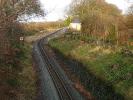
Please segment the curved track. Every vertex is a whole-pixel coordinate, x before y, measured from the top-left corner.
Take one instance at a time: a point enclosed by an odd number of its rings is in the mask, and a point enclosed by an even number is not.
[[[44,62],[45,62],[47,68],[52,79],[54,84],[55,84],[56,89],[61,100],[73,100],[65,85],[64,84],[63,80],[62,79],[59,74],[59,73],[54,66],[54,65],[51,60],[48,54],[47,55],[47,51],[45,47],[44,49],[43,42],[46,42],[47,38],[48,38],[54,35],[59,33],[59,32],[63,29],[59,30],[50,34],[46,36],[41,39],[40,40],[38,43],[38,47]]]

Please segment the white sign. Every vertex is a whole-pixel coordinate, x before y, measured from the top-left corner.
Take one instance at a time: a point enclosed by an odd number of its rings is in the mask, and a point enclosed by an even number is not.
[[[23,37],[20,37],[20,41],[23,41]]]

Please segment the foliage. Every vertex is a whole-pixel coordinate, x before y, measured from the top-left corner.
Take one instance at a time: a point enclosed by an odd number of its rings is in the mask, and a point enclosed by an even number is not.
[[[66,27],[66,22],[62,21],[58,21],[54,22],[35,22],[25,23],[21,23],[22,27],[23,25],[24,30],[23,31],[23,35],[27,36],[32,35],[33,35],[38,32],[44,30],[48,29],[47,28],[49,29],[50,27],[52,29],[53,27],[53,29],[57,28]]]
[[[128,13],[124,15],[125,14],[121,14],[122,12],[117,6],[113,4],[109,4],[103,0],[72,0],[71,4],[69,6],[68,10],[65,11],[68,13],[65,13],[72,17],[70,18],[76,19],[80,19],[82,23],[82,32],[88,35],[93,35],[98,38],[100,37],[105,39],[105,41],[108,41],[109,38],[114,38],[113,42],[116,39],[120,41],[121,45],[126,44],[126,41],[128,41],[132,42],[131,36],[132,32],[126,32],[128,31],[132,29],[133,29],[133,5],[130,6],[128,10]]]
[[[12,38],[11,42],[10,40],[10,45],[8,45],[8,47],[4,54],[5,59],[4,60],[5,63],[2,64],[0,72],[0,79],[2,74],[5,75],[4,80],[0,83],[4,84],[2,86],[6,85],[7,83],[8,87],[1,87],[6,91],[2,91],[1,89],[1,93],[2,93],[9,90],[9,94],[7,91],[6,96],[6,97],[11,96],[13,96],[13,98],[22,99],[26,98],[28,99],[32,99],[36,96],[35,93],[36,76],[35,72],[31,63],[31,58],[30,49],[28,44],[24,43],[21,44],[20,41],[18,41]],[[11,86],[13,88],[7,88]],[[23,96],[20,96],[20,94],[23,94]],[[4,73],[1,73],[2,72]],[[12,92],[13,91],[15,92]]]
[[[126,24],[128,28],[129,29],[133,29],[133,4],[129,7],[128,12],[128,13],[126,17]]]
[[[0,16],[1,14],[0,18],[2,23],[8,23],[12,21],[16,21],[17,19],[22,17],[24,15],[30,15],[30,16],[34,14],[35,15],[40,16],[38,15],[44,16],[45,14],[42,8],[41,7],[40,1],[38,0],[1,0],[0,5]]]
[[[73,19],[69,17],[66,18],[67,26],[69,26],[71,21],[73,21]]]
[[[133,63],[132,65],[133,58],[124,54],[120,53],[122,52],[115,51],[112,49],[106,49],[101,46],[96,46],[93,44],[88,43],[84,43],[78,39],[74,40],[72,38],[66,37],[66,39],[65,39],[61,37],[58,38],[50,40],[49,45],[57,50],[63,54],[64,56],[69,57],[76,60],[84,65],[85,68],[92,72],[94,76],[103,80],[105,84],[112,84],[112,88],[113,86],[116,93],[120,93],[127,98],[132,100],[133,98],[131,89],[133,85],[132,79],[133,79],[132,75],[133,73],[132,74]],[[90,79],[88,78],[86,79],[84,79],[85,83],[89,81]],[[80,73],[76,72],[76,67],[73,72],[79,74]],[[82,77],[83,72],[78,78]],[[82,82],[83,80],[83,77],[80,81]],[[87,86],[86,85],[86,84],[83,85]],[[99,87],[95,88],[96,89]],[[101,90],[100,91],[101,93]]]
[[[44,8],[43,10],[39,0],[0,0],[0,33],[6,34],[4,33],[11,34],[16,31],[12,31],[15,30],[19,21],[24,21],[28,19],[32,16],[32,17],[39,16],[43,16],[43,18],[46,14],[44,12]],[[21,32],[20,30],[19,32]]]
[[[7,81],[11,86],[16,87],[18,86],[18,80],[15,78],[9,78],[11,79],[7,79]]]

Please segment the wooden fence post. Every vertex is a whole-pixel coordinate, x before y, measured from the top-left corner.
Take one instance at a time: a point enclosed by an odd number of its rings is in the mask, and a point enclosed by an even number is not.
[[[127,45],[129,48],[129,41],[127,41]]]
[[[99,40],[97,40],[97,45],[99,45]]]
[[[14,36],[13,33],[14,29],[13,31],[13,26],[12,28],[12,33],[11,31],[12,34],[12,38]]]
[[[117,41],[117,47],[118,45],[118,39]]]

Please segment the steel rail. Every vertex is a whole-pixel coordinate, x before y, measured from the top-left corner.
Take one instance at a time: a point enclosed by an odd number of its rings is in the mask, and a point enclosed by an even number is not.
[[[54,83],[58,93],[61,100],[72,100],[72,98],[67,89],[64,83],[56,70],[49,57],[46,53],[46,49],[42,46],[42,44],[44,40],[45,39],[46,39],[51,36],[55,34],[59,34],[58,33],[60,30],[57,31],[52,33],[48,35],[43,38],[38,42],[38,46],[40,50],[41,55],[45,63],[51,77],[53,81],[53,83]]]

